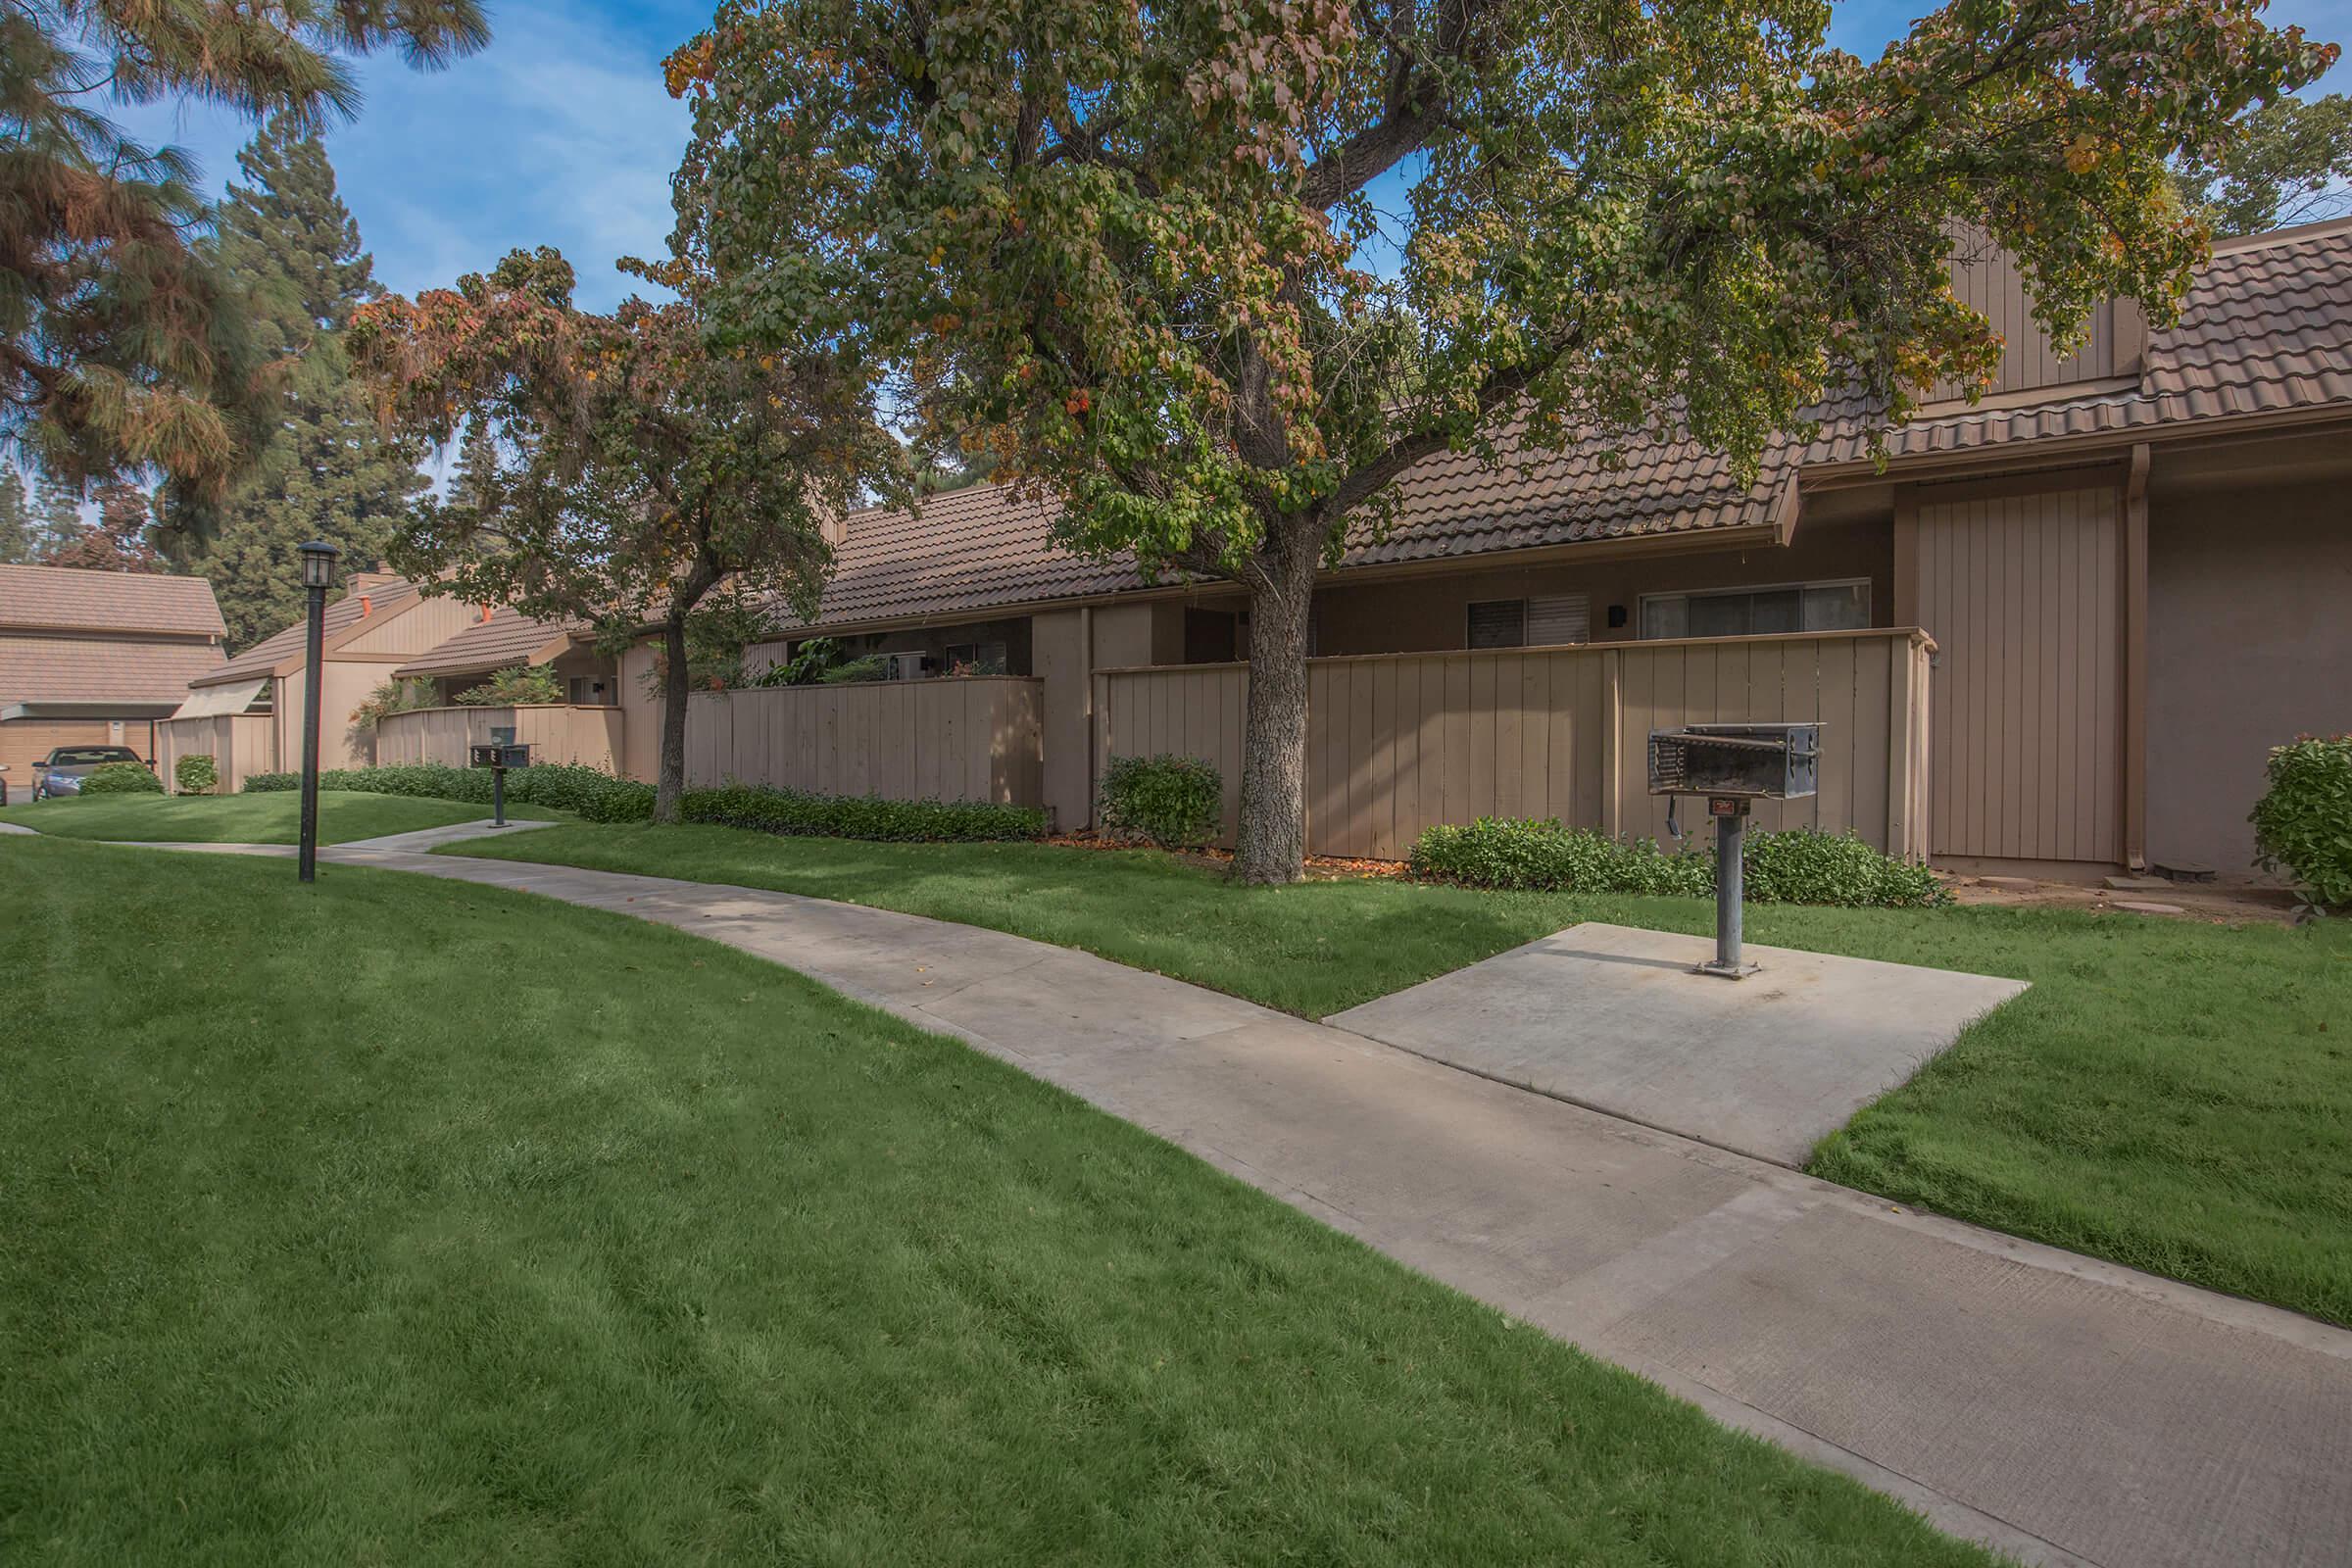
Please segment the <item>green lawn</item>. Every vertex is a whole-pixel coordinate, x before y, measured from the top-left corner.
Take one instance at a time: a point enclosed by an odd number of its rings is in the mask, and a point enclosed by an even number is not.
[[[85,840],[293,844],[299,839],[299,793],[277,792],[217,797],[200,796],[106,795],[30,803],[0,809],[0,819],[21,823],[48,835]],[[491,808],[445,801],[323,791],[319,797],[319,842],[331,844],[487,818]],[[511,815],[545,820],[559,819],[564,813],[516,808]]]
[[[313,1562],[1274,1563],[1953,1564],[1986,1560],[1851,1482],[1801,1463],[1400,1267],[1152,1138],[1017,1072],[734,951],[620,917],[491,890],[351,868],[305,890],[276,863],[130,854],[23,837],[0,841],[0,1559],[64,1564]]]
[[[1868,1109],[1815,1152],[1813,1173],[1904,1201],[2214,1288],[2352,1324],[2352,925],[2236,929],[2134,916],[2020,909],[1847,910],[1763,906],[1748,911],[1752,941],[2030,979],[2034,989],[1976,1026],[1911,1084]],[[764,836],[726,829],[561,826],[463,852],[772,888],[966,921],[1073,947],[1319,1017],[1589,918],[1701,934],[1711,930],[1712,905],[1689,900],[1494,894],[1395,882],[1329,882],[1251,890],[1159,856],[1011,846],[899,846]]]

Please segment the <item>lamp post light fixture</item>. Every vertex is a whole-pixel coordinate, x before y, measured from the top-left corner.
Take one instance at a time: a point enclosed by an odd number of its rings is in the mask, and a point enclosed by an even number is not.
[[[303,726],[303,761],[298,868],[300,882],[315,882],[318,834],[318,741],[322,676],[323,616],[326,590],[333,585],[338,549],[325,541],[314,541],[298,546],[302,578],[308,600]]]

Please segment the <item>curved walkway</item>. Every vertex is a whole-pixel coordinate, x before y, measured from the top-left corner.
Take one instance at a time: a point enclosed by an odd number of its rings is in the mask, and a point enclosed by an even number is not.
[[[466,824],[320,851],[327,865],[369,865],[527,892],[667,924],[777,961],[921,1026],[953,1034],[1161,1137],[1417,1268],[1695,1401],[1718,1418],[1845,1471],[1920,1508],[1942,1526],[2034,1562],[2137,1567],[2342,1564],[2352,1534],[2352,1332],[1930,1215],[1438,1064],[1346,1032],[1086,955],[989,930],[768,891],[418,852],[487,828]],[[289,849],[188,845],[189,849],[289,855]]]

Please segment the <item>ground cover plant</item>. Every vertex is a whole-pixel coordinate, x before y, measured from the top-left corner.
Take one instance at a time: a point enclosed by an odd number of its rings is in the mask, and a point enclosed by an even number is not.
[[[1411,851],[1411,868],[1417,876],[1481,888],[1713,896],[1717,858],[1711,841],[1670,854],[1652,840],[1622,841],[1553,820],[1481,818],[1468,825],[1435,825],[1423,831]],[[1743,858],[1745,895],[1750,902],[1838,905],[1853,906],[1933,906],[1947,901],[1942,885],[1927,866],[1887,856],[1850,834],[1831,835],[1800,829],[1747,834]]]
[[[956,1043],[915,1030],[746,955],[626,918],[494,890],[339,866],[296,890],[280,862],[125,853],[25,838],[0,843],[13,918],[0,924],[1,1072],[0,1467],[0,1555],[59,1562],[350,1562],[1276,1563],[1703,1562],[1732,1568],[1986,1562],[1858,1485],[1718,1427],[1655,1390],[1422,1278],[1166,1145]]]
[[[52,837],[105,841],[293,844],[298,838],[299,795],[291,793],[258,795],[159,797],[138,794],[63,800],[0,808],[0,820],[17,822]],[[480,819],[490,814],[485,807],[445,801],[322,793],[319,799],[319,843],[335,844]]]
[[[2352,1316],[2352,922],[2234,930],[2192,922],[2049,909],[1818,907],[1774,903],[1747,911],[1750,942],[2028,979],[2034,988],[1968,1031],[1934,1066],[1826,1142],[1809,1166],[1815,1174],[2012,1232],[2347,1323]],[[1006,929],[1320,1018],[1588,919],[1704,935],[1712,931],[1711,900],[1629,895],[1482,891],[1402,880],[1323,882],[1250,889],[1158,852],[1077,851],[1031,845],[902,846],[767,838],[719,830],[555,827],[463,852],[777,889]]]
[[[682,820],[785,835],[837,836],[890,842],[975,842],[1036,840],[1045,836],[1049,820],[1043,808],[989,802],[900,801],[873,797],[831,796],[763,786],[732,785],[719,788],[687,791],[681,800]]]

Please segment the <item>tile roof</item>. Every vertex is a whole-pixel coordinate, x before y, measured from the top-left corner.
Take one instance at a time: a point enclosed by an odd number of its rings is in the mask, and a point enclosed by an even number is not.
[[[1959,453],[2009,443],[2081,436],[2128,435],[2208,419],[2293,413],[2339,404],[2352,407],[2352,220],[2341,220],[2226,242],[2192,283],[2175,326],[2150,332],[2136,387],[2015,408],[1971,412],[1916,421],[1886,434],[1885,451],[1890,460]],[[1822,433],[1802,454],[1806,466],[1859,462],[1870,457],[1871,410],[1850,402],[1831,409]]]
[[[2194,282],[2176,326],[2149,334],[2138,386],[1999,410],[1977,410],[1922,420],[1886,432],[1885,451],[1891,462],[2068,436],[2112,436],[2233,416],[2273,415],[2339,405],[2352,415],[2352,220],[2227,242]],[[1880,413],[1856,398],[1826,402],[1815,439],[1782,442],[1767,454],[1757,483],[1740,486],[1723,457],[1689,441],[1620,440],[1614,462],[1600,439],[1579,443],[1526,467],[1445,453],[1418,464],[1399,480],[1399,518],[1385,537],[1352,530],[1342,567],[1431,560],[1596,540],[1718,529],[1771,521],[1791,480],[1805,468],[1870,461]],[[875,509],[851,514],[815,625],[923,616],[1102,595],[1146,585],[1131,559],[1086,560],[1056,546],[1050,535],[1054,507],[986,484],[930,498],[909,512]]]
[[[223,658],[218,643],[189,637],[119,635],[0,635],[0,706],[21,703],[152,703],[172,706],[183,698],[191,680],[216,668]]]
[[[1514,464],[1489,465],[1467,455],[1442,454],[1415,466],[1398,482],[1399,515],[1384,536],[1367,527],[1354,531],[1341,564],[1350,566],[1768,522],[1776,513],[1787,476],[1785,464],[1770,465],[1756,484],[1739,485],[1726,459],[1689,442],[1621,441],[1614,466],[1597,439],[1538,459],[1524,472]],[[913,511],[874,509],[851,514],[815,624],[843,623],[1102,595],[1149,585],[1130,556],[1092,561],[1054,543],[1054,502],[1018,496],[1003,485],[981,485],[927,498]]]
[[[398,577],[372,576],[365,594],[354,590],[325,607],[323,624],[326,643],[331,648],[337,635],[355,626],[362,618],[363,597],[371,617],[407,607],[419,596],[412,584]],[[198,684],[213,684],[273,673],[282,662],[300,658],[305,652],[306,624],[301,618],[207,673]]]
[[[531,618],[511,608],[502,608],[486,620],[478,620],[393,672],[399,677],[415,677],[493,671],[553,657],[570,637],[589,629],[586,621],[558,622]]]
[[[24,564],[0,564],[0,627],[41,627],[86,631],[143,631],[220,637],[227,632],[209,581],[200,577],[106,571]]]

